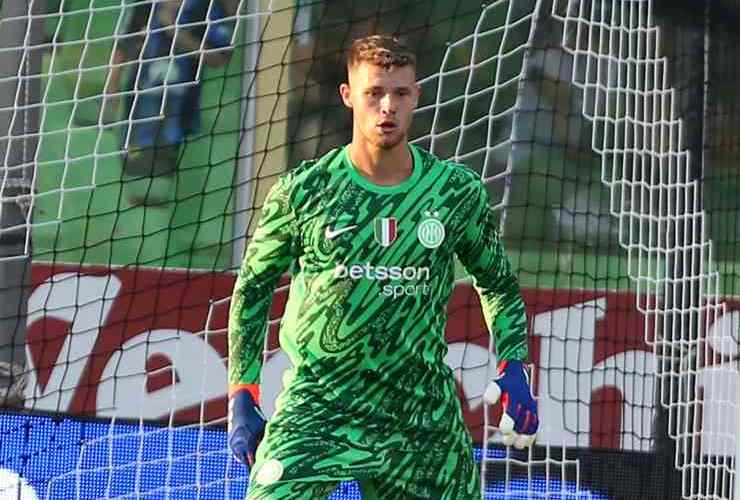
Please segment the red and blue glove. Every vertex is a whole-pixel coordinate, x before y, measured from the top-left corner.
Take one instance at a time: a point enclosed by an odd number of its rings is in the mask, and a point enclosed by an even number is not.
[[[498,363],[498,377],[490,383],[484,394],[485,400],[490,404],[494,404],[500,400],[503,407],[503,412],[499,425],[499,429],[503,435],[503,441],[506,446],[514,445],[518,450],[530,446],[534,443],[539,423],[537,412],[537,405],[532,394],[527,373],[523,362],[514,360],[505,360]]]
[[[229,401],[229,431],[228,444],[236,459],[250,467],[254,465],[256,450],[264,435],[266,421],[250,390],[246,388],[240,388],[230,393]]]

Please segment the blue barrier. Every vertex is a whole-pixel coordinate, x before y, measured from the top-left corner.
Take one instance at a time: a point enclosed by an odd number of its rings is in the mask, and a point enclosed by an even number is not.
[[[111,424],[106,421],[22,414],[0,413],[0,468],[16,472],[34,490],[38,499],[89,499],[112,498],[207,500],[242,499],[247,485],[246,469],[231,458],[226,447],[226,434],[224,428],[172,427],[126,423]],[[560,496],[549,494],[548,499],[607,498],[589,493],[575,494],[576,484],[536,476],[530,479],[514,477],[509,483],[507,499],[545,498],[537,492],[552,491],[564,491]],[[362,500],[356,483],[344,483],[332,495],[332,500]],[[503,498],[504,482],[489,481],[486,498]],[[8,478],[0,487],[11,493],[19,489],[17,484],[8,484]],[[489,458],[505,456],[502,449],[493,449],[489,451]],[[476,458],[480,459],[481,451],[476,449]]]

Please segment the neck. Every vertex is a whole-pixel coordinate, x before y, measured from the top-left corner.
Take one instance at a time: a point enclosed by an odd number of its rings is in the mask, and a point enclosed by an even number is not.
[[[375,147],[366,142],[353,139],[348,151],[350,160],[361,174],[373,183],[381,185],[393,185],[398,184],[410,177],[413,169],[413,159],[406,140],[402,141],[392,148],[386,149]]]

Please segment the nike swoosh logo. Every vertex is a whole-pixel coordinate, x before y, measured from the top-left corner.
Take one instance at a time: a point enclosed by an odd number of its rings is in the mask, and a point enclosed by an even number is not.
[[[344,233],[353,229],[357,227],[357,225],[348,226],[343,228],[332,230],[327,226],[325,232],[325,237],[327,240],[331,240]]]

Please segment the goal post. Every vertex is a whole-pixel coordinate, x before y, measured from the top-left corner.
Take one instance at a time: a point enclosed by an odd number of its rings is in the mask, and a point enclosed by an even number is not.
[[[0,36],[0,162],[0,268],[0,404],[22,407],[25,375],[25,355],[26,313],[30,282],[31,234],[35,163],[39,136],[41,60],[43,24],[41,15],[45,9],[44,1],[25,1],[5,2],[0,5],[0,18],[4,21]]]

